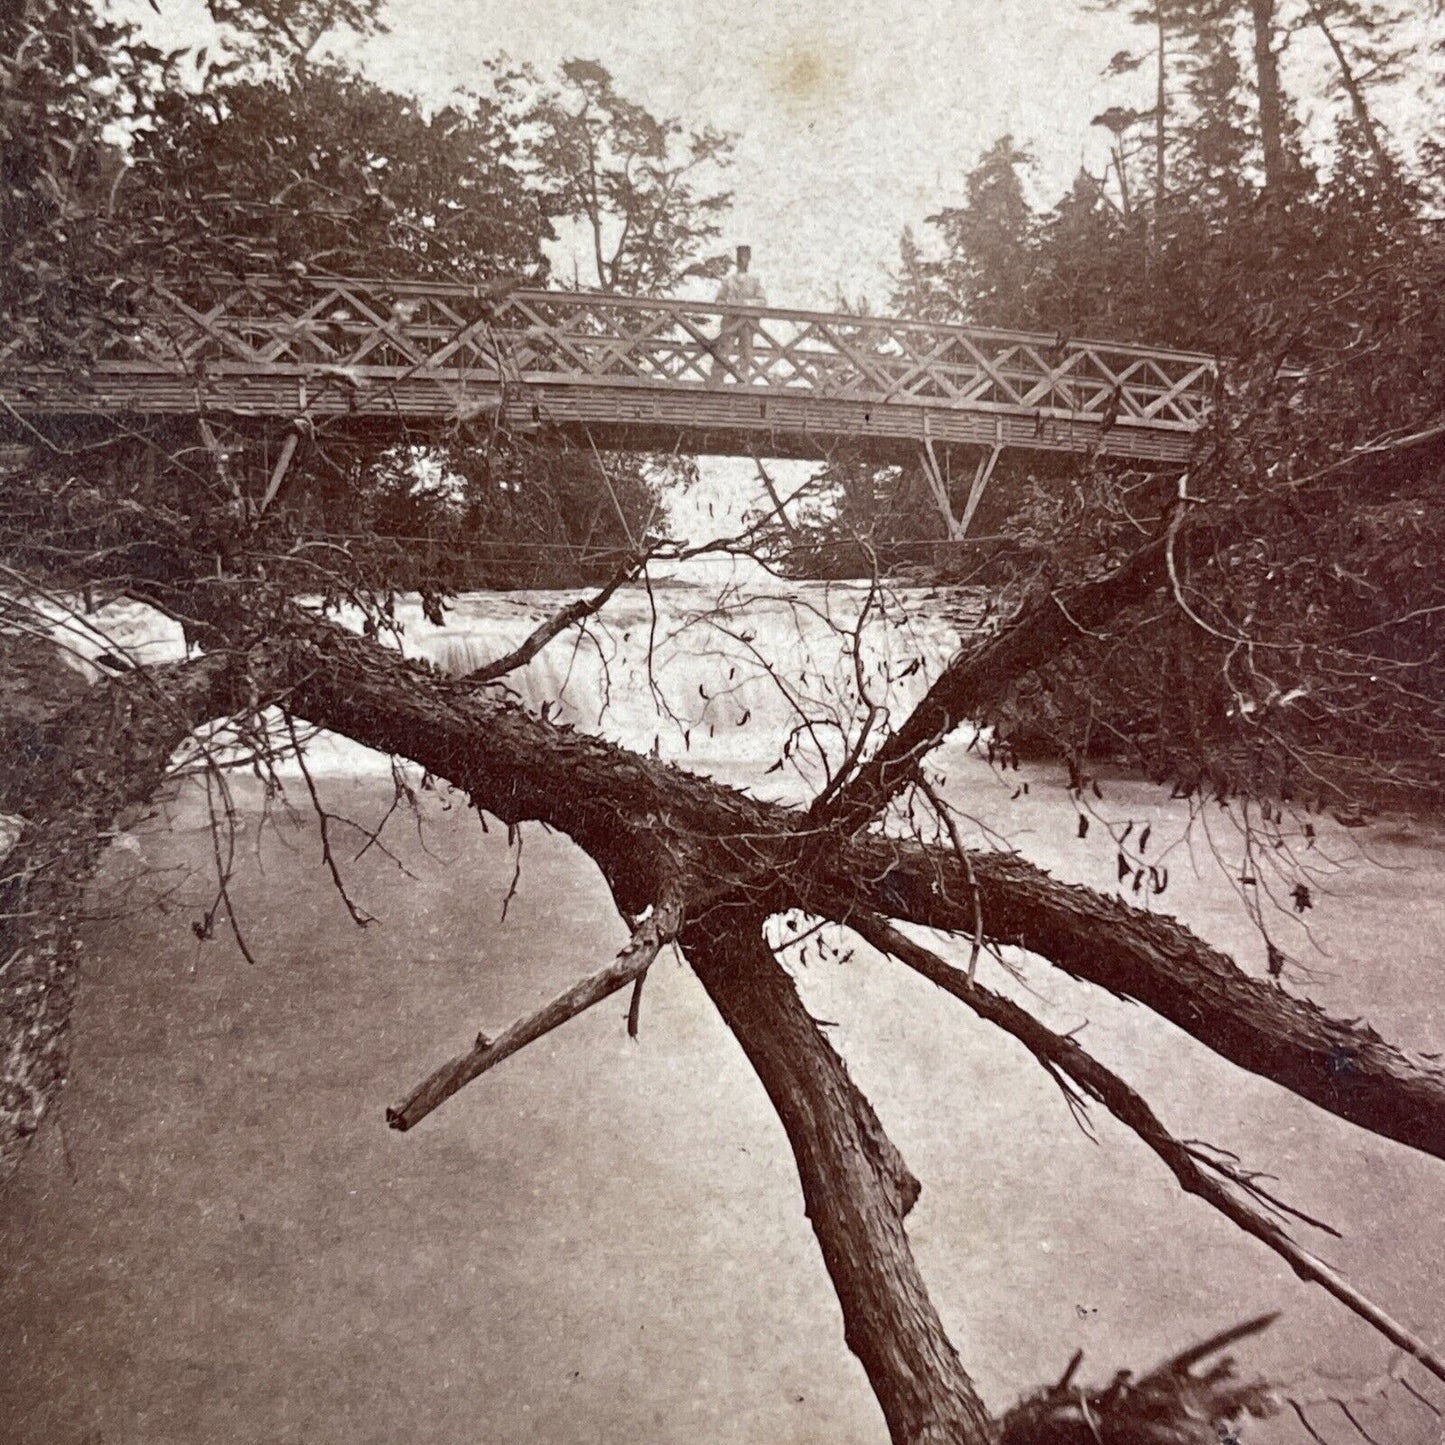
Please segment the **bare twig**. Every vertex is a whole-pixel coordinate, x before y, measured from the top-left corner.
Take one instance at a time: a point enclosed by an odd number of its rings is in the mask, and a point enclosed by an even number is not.
[[[331,816],[321,799],[310,770],[306,762],[304,746],[297,732],[295,721],[288,713],[286,723],[297,763],[318,821],[323,860],[332,879],[334,887],[341,898],[353,922],[359,927],[365,927],[376,921],[374,917],[359,907],[350,896],[335,857],[329,827]]]

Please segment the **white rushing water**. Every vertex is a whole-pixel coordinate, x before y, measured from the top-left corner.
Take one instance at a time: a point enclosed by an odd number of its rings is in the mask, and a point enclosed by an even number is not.
[[[875,590],[862,583],[801,583],[776,577],[749,558],[706,559],[619,590],[602,613],[556,637],[527,665],[497,683],[531,711],[687,766],[761,773],[782,761],[776,786],[816,782],[854,746],[865,723],[871,745],[914,704],[957,647],[970,605],[925,588]],[[444,627],[428,622],[416,597],[397,598],[393,627],[381,639],[457,677],[493,661],[522,643],[540,623],[583,592],[466,593],[450,602]],[[103,671],[94,659],[109,653],[135,662],[160,662],[186,655],[179,626],[140,604],[119,602],[83,618],[51,608],[53,630],[71,663],[93,679]],[[320,734],[307,743],[308,766],[318,775],[359,774],[390,766],[383,757],[344,739]],[[360,631],[362,614],[349,608],[339,620]]]

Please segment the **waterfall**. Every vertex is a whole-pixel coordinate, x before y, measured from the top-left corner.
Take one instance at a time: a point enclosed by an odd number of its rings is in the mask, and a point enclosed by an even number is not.
[[[949,615],[936,594],[924,588],[878,590],[856,583],[800,583],[778,579],[749,559],[724,559],[724,567],[693,565],[617,591],[603,613],[553,639],[534,660],[495,683],[529,711],[686,766],[755,776],[773,768],[799,784],[816,785],[845,755],[868,717],[873,740],[907,713],[956,648],[967,621]],[[516,648],[548,616],[583,594],[575,592],[466,593],[450,602],[444,626],[431,623],[414,597],[398,597],[382,640],[452,676],[462,676]],[[145,662],[185,656],[185,645],[175,624],[139,604],[117,603],[80,622],[57,616],[55,632],[70,650],[70,660],[92,677],[100,674],[91,658],[108,649]],[[307,745],[308,764],[315,772],[345,775],[386,768],[385,759],[344,739],[317,737]],[[341,622],[359,631],[364,620],[356,610],[342,609]],[[217,731],[205,741],[214,747],[225,741]]]
[[[676,580],[619,590],[602,616],[553,640],[530,664],[506,676],[501,682],[527,709],[681,764],[713,770],[747,763],[767,768],[780,759],[808,778],[821,778],[823,758],[836,765],[871,712],[874,736],[912,707],[958,645],[959,625],[944,618],[925,588],[872,597],[858,584],[781,584],[769,578],[770,587],[704,586]],[[578,595],[463,596],[442,629],[427,623],[413,603],[397,607],[402,649],[458,677],[516,648],[546,616]]]

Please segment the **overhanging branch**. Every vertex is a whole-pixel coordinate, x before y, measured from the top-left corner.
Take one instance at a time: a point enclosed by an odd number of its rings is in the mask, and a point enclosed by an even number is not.
[[[1445,1072],[1395,1047],[1364,1023],[1335,1020],[1316,1005],[1244,972],[1231,958],[1202,941],[1175,919],[1143,912],[1086,888],[1063,883],[1016,855],[982,851],[971,854],[972,878],[950,852],[911,842],[859,835],[842,851],[852,882],[840,892],[836,874],[800,879],[809,911],[848,922],[849,910],[858,906],[908,922],[965,934],[974,931],[970,886],[977,881],[988,941],[997,945],[1022,947],[1073,976],[1150,1008],[1232,1063],[1288,1089],[1342,1119],[1436,1157],[1445,1159]]]
[[[865,825],[914,777],[923,758],[961,724],[980,721],[1020,680],[1053,661],[1081,637],[1099,630],[1146,600],[1167,581],[1166,559],[1171,541],[1181,557],[1213,544],[1216,533],[1244,531],[1255,502],[1246,498],[1225,509],[1211,509],[1206,525],[1187,514],[1183,482],[1171,507],[1160,493],[1165,509],[1158,532],[1103,578],[1058,591],[1044,585],[1036,588],[1013,619],[997,633],[966,645],[938,678],[902,725],[829,801],[812,809],[811,823],[850,832]],[[1354,450],[1307,476],[1285,483],[1301,505],[1324,486],[1337,487],[1347,480],[1362,485],[1400,463],[1434,459],[1445,445],[1445,426],[1434,421],[1407,435]]]
[[[1057,1034],[1012,1001],[991,992],[877,916],[855,913],[849,920],[849,927],[880,951],[894,956],[1023,1044],[1051,1072],[1057,1070],[1110,1111],[1166,1164],[1184,1191],[1204,1200],[1246,1233],[1259,1240],[1286,1261],[1297,1276],[1324,1289],[1437,1378],[1445,1381],[1445,1359],[1331,1268],[1297,1243],[1276,1221],[1203,1168],[1196,1154],[1167,1131],[1142,1096],[1068,1036]]]

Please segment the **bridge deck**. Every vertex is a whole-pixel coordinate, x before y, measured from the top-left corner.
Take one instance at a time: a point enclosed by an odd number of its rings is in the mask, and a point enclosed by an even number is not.
[[[135,335],[117,341],[81,386],[0,350],[0,398],[24,415],[216,411],[269,418],[347,418],[370,425],[431,425],[497,414],[512,428],[552,426],[590,434],[598,445],[674,446],[693,452],[813,455],[844,438],[900,455],[930,442],[1106,453],[1155,463],[1185,460],[1209,409],[1217,367],[1201,354],[1001,330],[770,308],[721,309],[706,304],[560,291],[495,291],[442,284],[326,279],[291,282],[255,280],[150,288]]]

